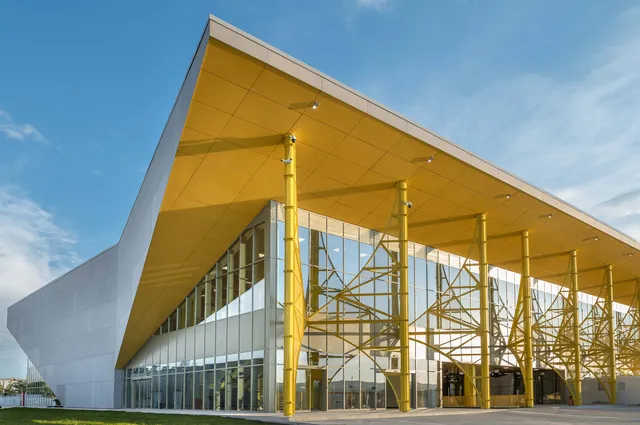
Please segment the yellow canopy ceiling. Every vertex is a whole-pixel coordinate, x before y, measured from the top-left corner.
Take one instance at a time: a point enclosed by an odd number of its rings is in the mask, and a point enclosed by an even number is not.
[[[578,269],[585,270],[613,264],[615,300],[629,303],[634,284],[626,281],[640,275],[640,261],[637,242],[557,199],[529,185],[431,133],[267,45],[213,17],[209,24],[210,38],[164,197],[119,357],[119,367],[123,367],[259,211],[268,200],[284,200],[283,135],[291,132],[297,136],[299,207],[371,229],[383,229],[393,206],[395,181],[407,179],[413,207],[410,211],[410,240],[466,256],[469,243],[451,244],[473,237],[473,222],[459,221],[433,226],[419,226],[426,221],[486,212],[489,236],[530,229],[532,257],[578,249]],[[488,262],[519,271],[520,239],[506,238],[488,241]],[[567,257],[532,260],[531,275],[561,284],[566,282]],[[602,269],[580,273],[580,287],[597,296],[603,281]],[[317,110],[310,107],[314,101],[320,102]]]

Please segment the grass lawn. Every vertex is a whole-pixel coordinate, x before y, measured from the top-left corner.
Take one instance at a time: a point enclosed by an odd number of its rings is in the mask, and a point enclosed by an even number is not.
[[[49,408],[12,408],[10,409],[0,409],[0,424],[23,425],[33,425],[37,424],[48,425],[177,425],[197,425],[201,424],[220,425],[257,425],[257,422],[240,419],[233,419],[214,416],[199,416],[137,413],[102,411],[69,410]]]

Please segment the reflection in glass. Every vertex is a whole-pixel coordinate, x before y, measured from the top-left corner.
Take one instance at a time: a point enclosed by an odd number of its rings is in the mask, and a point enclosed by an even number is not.
[[[170,409],[174,409],[175,407],[174,399],[175,397],[175,375],[173,374],[169,374],[171,375],[168,375],[167,398],[167,408]]]
[[[254,366],[252,377],[253,381],[251,386],[252,390],[252,410],[260,411],[264,410],[263,397],[263,388],[264,384],[263,371],[263,366]]]
[[[227,369],[225,386],[226,390],[226,410],[238,410],[238,368],[231,368]]]
[[[223,368],[222,370],[215,370],[215,381],[214,385],[215,397],[215,410],[227,410],[226,397],[226,372]]]
[[[204,386],[204,410],[214,410],[215,406],[214,402],[216,394],[215,389],[215,371],[206,371],[204,375],[205,379]]]

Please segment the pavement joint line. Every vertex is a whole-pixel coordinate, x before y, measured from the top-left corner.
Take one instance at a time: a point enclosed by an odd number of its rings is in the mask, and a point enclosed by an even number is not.
[[[576,417],[575,418],[602,419],[620,419],[620,417],[612,416],[593,416],[588,414],[582,415],[569,414],[558,412],[554,413],[535,411],[517,411],[518,415],[519,414],[542,415],[553,416]]]

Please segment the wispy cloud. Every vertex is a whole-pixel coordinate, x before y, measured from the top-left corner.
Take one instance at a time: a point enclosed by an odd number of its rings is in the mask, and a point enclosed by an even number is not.
[[[637,164],[640,160],[640,54],[640,25],[640,8],[624,13],[617,23],[618,32],[602,42],[591,57],[584,58],[583,70],[571,78],[534,74],[516,75],[481,88],[470,94],[446,86],[446,82],[433,82],[424,92],[416,91],[414,101],[406,112],[420,122],[453,141],[466,147],[530,182],[551,192],[640,240],[640,169]]]
[[[41,132],[32,125],[28,123],[16,123],[8,112],[0,109],[0,133],[4,135],[8,139],[20,141],[26,141],[30,140],[44,143],[48,143],[47,139],[43,136]]]
[[[21,142],[28,140],[33,140],[37,142],[48,143],[47,139],[33,125],[26,123],[16,123],[8,112],[0,109],[0,133],[4,134],[5,137],[12,140],[17,140]]]
[[[356,0],[356,5],[363,8],[370,9],[380,12],[387,10],[392,6],[393,0]]]
[[[24,296],[52,280],[78,263],[79,259],[74,250],[75,239],[72,234],[55,223],[55,217],[15,187],[0,186],[0,376],[23,376],[25,372],[26,358],[6,328],[6,308]]]

